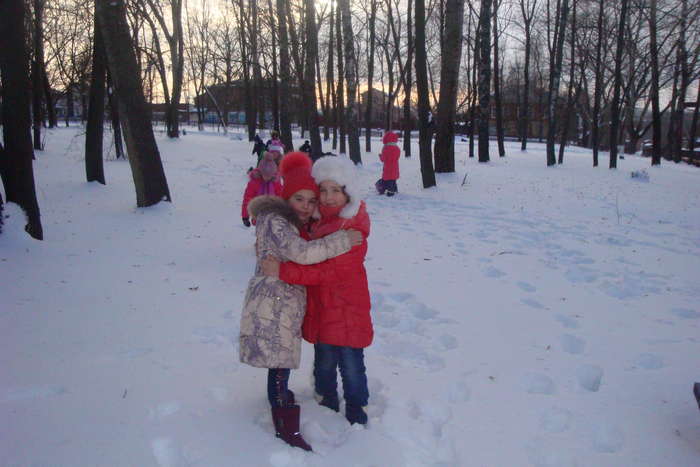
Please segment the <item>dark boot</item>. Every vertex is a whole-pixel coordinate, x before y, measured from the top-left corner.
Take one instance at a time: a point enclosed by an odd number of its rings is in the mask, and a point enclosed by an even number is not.
[[[280,407],[272,408],[272,417],[276,432],[276,436],[280,438],[291,446],[298,447],[307,451],[312,451],[311,446],[304,440],[299,431],[300,421],[300,405],[292,405],[287,407]]]
[[[352,405],[346,403],[346,418],[350,424],[358,423],[362,425],[366,425],[368,421],[368,417],[363,407]]]
[[[700,407],[700,383],[696,382],[694,385],[693,392],[698,404],[699,409]]]
[[[336,393],[334,396],[323,396],[319,402],[320,405],[328,408],[336,412],[339,412],[339,399]]]

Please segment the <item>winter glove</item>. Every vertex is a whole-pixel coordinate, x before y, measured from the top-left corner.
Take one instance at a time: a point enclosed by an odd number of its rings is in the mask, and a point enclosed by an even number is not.
[[[250,221],[248,217],[243,217],[242,220],[243,224],[247,227],[250,227],[251,225]]]

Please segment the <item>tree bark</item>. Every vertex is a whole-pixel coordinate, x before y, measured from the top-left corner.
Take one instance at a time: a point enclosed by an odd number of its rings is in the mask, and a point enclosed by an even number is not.
[[[23,0],[3,0],[0,4],[0,47],[0,74],[2,78],[2,114],[4,150],[0,150],[0,173],[5,191],[7,202],[14,202],[22,208],[27,217],[26,232],[35,239],[43,240],[43,231],[36,194],[32,163],[33,153],[31,132],[30,97],[27,85],[29,78],[27,74],[28,58],[24,25],[26,12]]]
[[[336,91],[336,122],[338,130],[339,147],[339,151],[342,155],[346,153],[346,121],[347,117],[345,111],[345,95],[344,91],[345,85],[345,68],[343,48],[343,39],[342,16],[339,3],[336,3],[336,43],[337,51],[338,81]],[[335,148],[335,144],[332,146]]]
[[[523,82],[523,91],[522,106],[520,110],[520,127],[521,151],[526,151],[529,133],[530,119],[531,117],[529,100],[531,91],[530,86],[530,65],[532,41],[532,23],[537,5],[537,0],[529,1],[521,0],[520,4],[524,27],[525,39],[525,50]]]
[[[479,162],[487,162],[490,160],[489,153],[489,128],[490,106],[491,67],[490,54],[490,34],[491,12],[491,0],[482,0],[481,5],[479,19],[480,51],[479,84],[479,120],[478,143],[478,158]]]
[[[651,95],[650,97],[652,105],[652,145],[651,166],[660,165],[661,159],[662,128],[659,97],[659,83],[660,79],[657,38],[657,0],[650,0],[649,28],[650,40],[651,78]]]
[[[555,141],[557,125],[556,118],[556,114],[563,58],[563,48],[567,22],[568,12],[568,0],[563,0],[561,4],[561,10],[557,9],[557,16],[555,28],[553,55],[550,59],[550,72],[547,111],[548,126],[547,137],[547,166],[551,166],[556,164]]]
[[[44,58],[43,35],[43,20],[44,0],[33,0],[34,7],[33,30],[34,57],[32,63],[32,90],[33,136],[35,150],[43,150],[43,146],[41,140],[41,131],[44,120],[43,104],[44,88],[44,69],[43,62]]]
[[[430,110],[426,42],[426,17],[424,0],[415,0],[415,54],[416,80],[418,99],[419,148],[419,153],[423,188],[428,188],[436,185],[436,181],[431,150],[431,131],[429,127],[429,116]]]
[[[574,110],[574,101],[573,96],[575,64],[575,50],[577,27],[576,19],[577,9],[577,0],[573,0],[572,14],[571,31],[569,80],[567,96],[566,111],[563,119],[564,123],[561,129],[561,133],[558,158],[558,164],[563,164],[565,147],[567,143],[571,118]]]
[[[96,15],[94,21],[94,32],[92,62],[92,68],[85,145],[85,158],[86,178],[87,182],[96,181],[104,185],[105,181],[103,162],[104,105],[105,98],[106,65],[105,61],[103,41]]]
[[[96,0],[96,11],[99,25],[103,35],[106,55],[120,109],[120,113],[124,118],[124,126],[130,164],[136,192],[137,206],[142,207],[153,205],[161,201],[171,201],[170,195],[160,156],[151,125],[150,113],[146,104],[126,16],[125,0]]]
[[[365,152],[371,152],[372,109],[373,107],[373,90],[374,68],[376,36],[375,27],[377,12],[377,0],[370,0],[370,16],[368,20],[369,38],[369,46],[367,72],[368,73],[367,82],[367,96],[365,112]]]
[[[311,156],[314,160],[320,157],[323,153],[320,135],[319,120],[317,105],[315,85],[316,80],[315,71],[315,66],[318,54],[318,43],[316,23],[316,13],[314,0],[305,0],[306,33],[307,39],[306,47],[305,80],[307,103],[306,108],[308,112],[308,116],[310,139],[312,150]]]
[[[403,112],[404,116],[403,137],[403,144],[404,154],[406,158],[410,158],[412,154],[411,147],[411,138],[413,126],[411,111],[411,98],[413,83],[413,57],[415,45],[413,36],[412,9],[413,1],[409,0],[407,8],[407,56],[404,77],[404,91]]]
[[[600,130],[600,116],[602,95],[603,79],[602,49],[603,39],[604,9],[604,0],[600,0],[598,6],[597,34],[598,34],[596,49],[595,76],[594,106],[592,118],[592,138],[593,166],[597,167],[599,162]]]
[[[621,68],[622,66],[622,58],[624,46],[624,35],[628,4],[628,0],[621,0],[621,7],[619,25],[617,32],[617,45],[615,65],[613,98],[611,106],[610,143],[610,157],[609,168],[616,168],[618,154],[617,145],[619,136],[620,122],[620,104],[621,98],[622,76]]]
[[[496,117],[496,128],[499,157],[505,157],[503,118],[503,111],[501,91],[501,67],[499,57],[499,44],[498,15],[499,7],[502,0],[495,0],[493,12],[493,51],[494,63],[493,67],[494,79],[494,101]]]
[[[280,70],[280,99],[279,103],[280,119],[280,134],[284,145],[289,148],[293,148],[293,142],[291,129],[290,106],[290,80],[291,82],[290,67],[289,41],[287,29],[287,10],[289,0],[276,0],[277,10],[277,16],[279,28]]]
[[[355,48],[354,47],[354,37],[352,27],[352,21],[349,0],[339,0],[339,3],[343,27],[345,74],[347,85],[347,92],[346,121],[348,137],[349,153],[350,159],[356,164],[362,164],[360,149],[356,103],[357,88],[358,83]]]
[[[441,62],[440,91],[437,113],[437,119],[435,145],[435,171],[439,173],[455,172],[454,140],[455,136],[455,122],[459,74],[462,51],[462,30],[464,11],[464,0],[447,0],[445,12],[445,27],[442,45]]]

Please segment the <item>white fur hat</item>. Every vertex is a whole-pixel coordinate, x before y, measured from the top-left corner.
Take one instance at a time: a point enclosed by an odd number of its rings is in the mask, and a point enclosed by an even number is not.
[[[361,197],[360,195],[361,191],[358,181],[359,177],[356,168],[349,158],[340,156],[325,156],[318,159],[314,164],[312,168],[312,175],[317,184],[329,180],[333,181],[344,187],[344,190],[350,199],[348,203],[341,211],[339,216],[343,218],[351,218],[356,215],[360,207]]]

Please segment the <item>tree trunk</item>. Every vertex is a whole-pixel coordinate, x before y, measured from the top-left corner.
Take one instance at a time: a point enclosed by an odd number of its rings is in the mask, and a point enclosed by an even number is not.
[[[619,26],[617,32],[617,45],[615,65],[614,84],[613,99],[611,105],[610,145],[610,159],[609,168],[617,168],[617,147],[620,125],[620,107],[622,80],[622,75],[621,71],[622,63],[622,57],[624,46],[624,39],[625,23],[627,14],[628,0],[621,0],[621,6]]]
[[[602,46],[603,42],[604,8],[604,0],[600,0],[598,7],[597,32],[598,37],[596,47],[595,78],[594,105],[592,119],[592,139],[593,161],[593,166],[597,168],[599,160],[600,132],[600,117],[603,81]]]
[[[118,104],[113,91],[113,87],[111,78],[108,68],[107,71],[107,85],[108,101],[110,112],[111,122],[115,151],[115,159],[125,158],[123,145],[122,142],[122,135]],[[103,42],[103,54],[104,52],[104,40]]]
[[[7,202],[14,202],[22,208],[28,219],[24,230],[37,240],[43,240],[43,230],[40,217],[40,212],[36,196],[32,162],[33,155],[31,131],[31,120],[30,109],[31,101],[27,84],[30,78],[27,74],[28,64],[25,31],[25,6],[23,0],[3,0],[0,5],[0,73],[2,80],[2,113],[4,150],[0,150],[0,173],[3,183]]]
[[[499,43],[498,20],[498,12],[500,4],[502,0],[495,0],[493,12],[493,36],[494,42],[493,46],[494,62],[493,66],[494,80],[494,101],[496,116],[496,128],[499,157],[505,157],[503,115],[501,92],[501,66],[499,60]]]
[[[42,71],[43,81],[44,99],[45,99],[49,128],[56,128],[58,125],[56,113],[55,108],[55,102],[52,95],[50,85],[46,71],[45,64],[44,62]]]
[[[531,3],[521,0],[520,5],[523,18],[525,38],[525,51],[524,66],[522,107],[520,111],[520,127],[521,151],[526,151],[527,147],[529,129],[531,116],[529,100],[531,91],[530,86],[530,65],[532,41],[532,22],[537,4],[536,0]]]
[[[346,153],[346,125],[345,102],[344,92],[345,84],[345,67],[343,49],[342,45],[343,41],[342,16],[339,3],[336,7],[336,32],[338,72],[338,79],[336,95],[336,120],[338,131],[339,147],[339,151],[342,155]],[[335,148],[335,144],[332,146]]]
[[[445,29],[442,43],[440,89],[435,144],[435,171],[439,173],[455,172],[454,142],[455,134],[455,122],[459,74],[462,50],[462,30],[464,11],[464,0],[447,0],[445,12]]]
[[[430,110],[426,42],[426,21],[424,0],[415,0],[415,54],[416,80],[418,99],[419,150],[420,163],[423,188],[428,188],[436,185],[436,181],[431,150],[431,131],[429,127],[429,116]]]
[[[151,125],[150,113],[146,104],[126,16],[125,0],[96,0],[96,12],[103,37],[107,59],[120,109],[120,113],[124,118],[124,126],[130,164],[134,181],[138,207],[150,206],[164,200],[171,201],[167,182]]]
[[[672,150],[672,154],[674,162],[681,162],[682,158],[682,145],[684,129],[684,121],[685,101],[690,81],[690,76],[688,64],[686,37],[688,9],[688,4],[687,0],[681,0],[681,12],[679,20],[680,33],[676,47],[678,64],[677,69],[680,74],[678,93],[678,97],[676,100],[676,105],[671,117],[673,135],[670,142]]]
[[[324,140],[329,140],[330,136],[329,129],[329,125],[334,122],[331,119],[331,108],[332,106],[335,112],[335,98],[334,75],[334,36],[335,18],[334,14],[335,10],[335,6],[331,2],[329,20],[329,35],[327,47],[328,49],[328,59],[326,71],[326,86],[327,106],[324,113]],[[333,146],[335,149],[335,136],[337,133],[335,129],[335,124],[333,124],[334,128],[334,133]]]
[[[479,162],[487,162],[490,160],[489,153],[489,128],[490,106],[491,65],[490,58],[490,33],[491,11],[491,0],[482,0],[481,5],[479,19],[480,51],[479,86],[479,121],[478,144],[478,156]]]
[[[323,152],[320,133],[315,86],[316,79],[315,72],[315,66],[318,54],[318,46],[316,22],[316,13],[314,0],[305,0],[306,33],[307,37],[306,50],[305,78],[307,105],[310,139],[312,149],[311,155],[314,160],[320,157]]]
[[[652,105],[652,145],[651,166],[660,165],[661,159],[661,140],[662,128],[659,97],[659,84],[660,79],[658,54],[657,35],[657,0],[650,0],[649,30],[650,38],[650,48],[651,70],[652,75],[651,80],[651,95],[650,97]]]
[[[370,33],[367,71],[368,75],[367,80],[367,96],[365,112],[365,152],[371,152],[372,109],[373,105],[373,90],[375,45],[376,39],[375,25],[377,13],[377,0],[370,0],[369,35]]]
[[[403,112],[404,116],[403,137],[403,144],[404,154],[406,158],[410,158],[412,154],[411,151],[411,138],[413,126],[411,112],[411,96],[413,84],[412,71],[413,73],[413,56],[415,44],[413,37],[412,10],[413,1],[409,0],[407,8],[407,56],[404,77],[404,91]]]
[[[347,85],[347,104],[345,112],[349,147],[349,158],[356,164],[362,164],[360,149],[356,103],[356,99],[358,82],[356,62],[356,56],[354,46],[354,37],[352,27],[352,21],[349,0],[339,0],[339,4],[342,20],[343,27],[345,74]]]
[[[547,135],[547,166],[556,165],[555,140],[557,126],[556,121],[556,114],[563,57],[563,49],[568,13],[568,0],[563,0],[561,4],[561,11],[557,10],[557,16],[555,28],[553,55],[550,59],[550,72],[547,109],[548,130]]]
[[[565,147],[567,143],[571,118],[574,108],[574,101],[573,96],[574,82],[575,62],[574,58],[575,54],[576,35],[577,31],[576,28],[577,0],[573,0],[571,29],[570,58],[569,81],[567,96],[566,111],[564,117],[564,123],[561,129],[561,134],[558,159],[558,164],[563,164]]]
[[[94,32],[90,91],[85,144],[85,158],[86,178],[87,182],[96,181],[104,185],[105,181],[103,162],[104,105],[105,97],[106,66],[102,36],[96,15],[94,19]]]
[[[279,131],[280,126],[279,107],[279,102],[278,67],[276,57],[278,56],[277,51],[277,30],[274,13],[272,2],[272,0],[268,0],[268,9],[270,17],[271,26],[272,54],[272,98],[271,108],[273,119],[273,128]]]
[[[287,16],[288,0],[276,0],[277,12],[277,17],[279,28],[280,70],[279,103],[280,119],[280,133],[283,145],[287,148],[293,148],[293,142],[291,129],[290,106],[290,80],[291,82],[290,67],[289,41],[287,29]]]
[[[691,154],[695,151],[696,145],[695,141],[698,135],[698,119],[700,112],[700,79],[698,82],[698,89],[696,93],[696,99],[694,111],[691,125],[689,133],[689,149]]]
[[[33,0],[34,7],[33,32],[34,55],[32,63],[32,90],[33,136],[35,150],[43,150],[43,146],[41,140],[41,130],[44,120],[43,104],[44,88],[44,79],[43,75],[44,69],[43,62],[44,58],[43,37],[43,20],[44,0]]]

